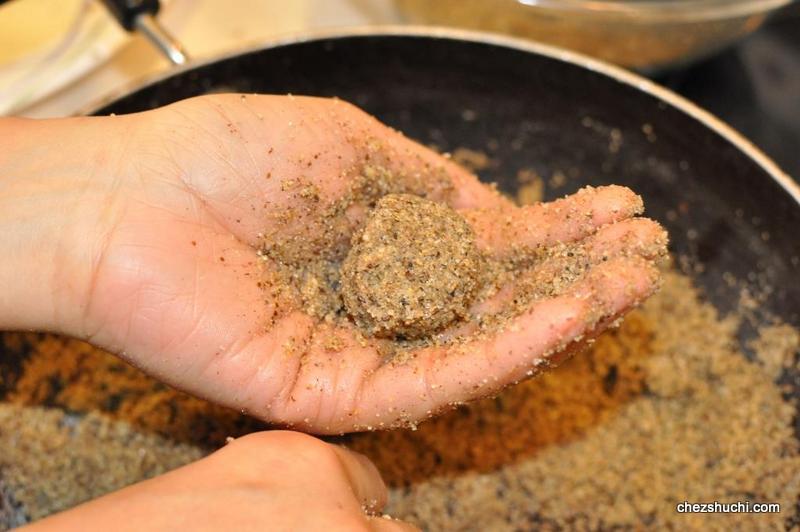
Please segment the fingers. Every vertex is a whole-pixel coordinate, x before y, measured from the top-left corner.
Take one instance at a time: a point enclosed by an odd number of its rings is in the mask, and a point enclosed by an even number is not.
[[[588,256],[595,262],[619,255],[638,255],[648,259],[657,259],[665,255],[667,250],[668,237],[667,233],[661,225],[654,221],[646,218],[637,218],[619,222],[602,227],[588,240],[587,247]]]
[[[338,445],[327,443],[317,438],[298,432],[282,430],[273,430],[248,434],[233,441],[209,457],[220,467],[231,472],[239,470],[239,466],[247,466],[248,474],[278,476],[305,481],[318,477],[314,482],[315,488],[345,496],[347,486],[357,503],[356,507],[368,513],[380,513],[387,501],[387,489],[377,469],[367,457]]]
[[[519,302],[529,301],[533,298],[550,297],[563,294],[582,279],[598,265],[617,257],[638,257],[650,260],[666,255],[666,234],[659,224],[647,219],[630,219],[603,227],[595,234],[578,244],[553,246],[545,257],[541,258],[532,268],[517,274],[511,284],[511,289],[501,290],[498,295],[501,302],[489,301],[489,308],[504,304],[502,297],[513,298]]]
[[[366,456],[349,450],[341,446],[329,444],[340,461],[350,485],[356,498],[367,513],[376,513],[381,511],[386,504],[388,497],[387,489],[376,467]]]
[[[505,305],[516,297],[525,297],[526,293],[539,286],[552,285],[559,272],[565,269],[576,272],[618,256],[638,256],[651,260],[656,260],[666,255],[667,233],[657,222],[644,218],[623,220],[623,221],[601,227],[596,233],[588,238],[581,244],[566,248],[570,251],[559,256],[544,259],[528,271],[520,274],[510,283],[502,287],[492,297],[477,303],[470,309],[473,315],[492,315],[502,311]],[[476,329],[476,325],[468,323],[459,326],[445,333],[448,337],[463,336],[470,333]]]
[[[507,385],[533,375],[552,364],[553,356],[588,332],[595,331],[598,323],[618,317],[654,291],[658,281],[658,273],[650,261],[637,256],[615,258],[598,265],[569,293],[536,303],[529,311],[515,318],[501,330],[485,338],[477,338],[458,345],[428,348],[417,352],[415,358],[406,364],[382,366],[370,379],[363,394],[363,404],[369,407],[359,411],[359,417],[368,420],[379,414],[386,418],[390,416],[400,423],[426,418],[447,406],[485,396]]]
[[[570,196],[548,203],[542,203],[530,206],[499,209],[475,209],[461,212],[475,231],[479,248],[487,252],[499,255],[507,254],[517,248],[531,248],[579,240],[593,233],[601,226],[629,218],[643,212],[642,199],[627,187],[612,185],[595,188],[587,187]]]

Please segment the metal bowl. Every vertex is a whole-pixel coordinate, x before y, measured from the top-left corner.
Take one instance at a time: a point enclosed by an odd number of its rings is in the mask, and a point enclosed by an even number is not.
[[[443,25],[485,30],[523,37],[572,49],[624,66],[644,71],[652,71],[678,66],[711,54],[752,32],[763,24],[769,14],[791,2],[786,0],[440,0],[433,2],[426,0],[395,0],[398,7],[410,23]]]

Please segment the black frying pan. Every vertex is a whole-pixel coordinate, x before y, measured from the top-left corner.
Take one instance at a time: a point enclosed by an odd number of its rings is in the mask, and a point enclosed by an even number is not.
[[[414,138],[448,151],[462,146],[487,152],[500,163],[480,175],[513,195],[518,185],[515,178],[518,169],[531,168],[544,177],[558,170],[569,178],[565,187],[547,192],[548,199],[586,185],[616,183],[629,186],[644,196],[648,214],[667,226],[680,267],[691,272],[710,299],[724,312],[736,307],[742,287],[726,281],[734,277],[765,300],[762,311],[800,326],[800,243],[794,231],[800,230],[800,188],[762,154],[724,124],[679,97],[633,74],[563,51],[511,39],[458,31],[391,29],[379,34],[338,35],[258,49],[175,72],[101,107],[95,114],[128,113],[160,106],[194,95],[223,91],[303,94],[340,97],[356,104]]]

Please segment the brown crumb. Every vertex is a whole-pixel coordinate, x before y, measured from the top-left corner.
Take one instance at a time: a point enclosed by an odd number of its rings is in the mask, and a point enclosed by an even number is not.
[[[492,159],[484,152],[461,147],[455,149],[451,155],[453,161],[473,172],[481,171],[490,167],[492,163]]]
[[[552,175],[548,183],[549,187],[553,189],[557,189],[562,187],[567,184],[568,179],[564,173],[560,171],[555,171]]]
[[[522,169],[516,174],[518,185],[515,201],[520,205],[531,205],[542,202],[544,198],[544,194],[545,184],[543,179],[534,171],[530,169]]]
[[[331,336],[326,339],[324,346],[326,350],[333,352],[338,352],[342,350],[346,346],[346,342],[342,338],[338,336]]]

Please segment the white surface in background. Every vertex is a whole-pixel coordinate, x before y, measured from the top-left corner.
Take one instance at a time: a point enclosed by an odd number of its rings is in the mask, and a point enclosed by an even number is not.
[[[396,22],[397,18],[389,0],[300,0],[294,1],[260,0],[173,0],[159,14],[159,20],[184,46],[193,59],[205,59],[250,45],[265,43],[287,36],[301,34],[314,28],[356,26]],[[15,113],[22,116],[39,117],[67,116],[83,110],[105,95],[117,93],[139,81],[171,67],[142,36],[133,35],[115,55],[79,80],[57,92]]]
[[[109,23],[104,7],[89,0],[19,0],[4,4],[0,10],[0,33],[3,37],[0,53],[0,114],[11,114],[51,94],[84,75],[106,60],[129,39],[121,28]]]

